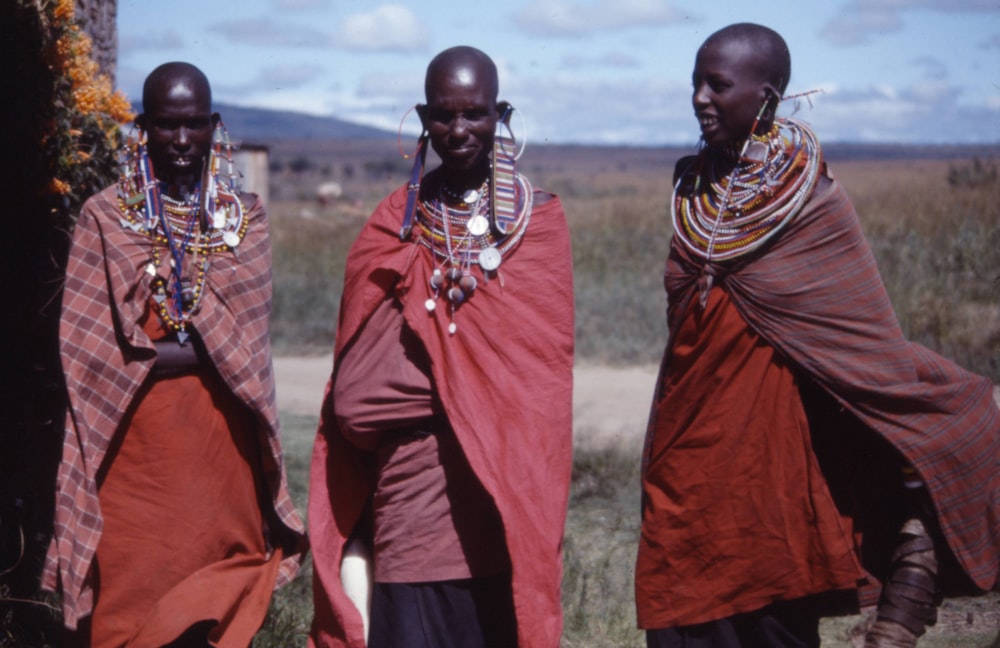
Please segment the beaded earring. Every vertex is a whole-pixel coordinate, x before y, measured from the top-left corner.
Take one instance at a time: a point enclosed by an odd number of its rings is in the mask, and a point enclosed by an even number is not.
[[[401,154],[404,159],[414,158],[408,185],[407,201],[399,236],[401,241],[405,241],[410,235],[416,210],[425,163],[427,146],[429,141],[429,132],[422,126],[421,134],[418,139],[417,146],[412,155],[404,153],[402,149],[402,131],[403,123],[408,115],[418,107],[415,105],[406,111],[401,119],[397,135],[397,143]]]
[[[518,196],[516,190],[516,161],[523,152],[523,144],[519,152],[515,153],[516,139],[509,125],[509,121],[514,109],[508,103],[497,124],[497,131],[494,136],[490,210],[490,223],[493,230],[497,235],[504,236],[510,233],[515,227],[523,196]]]
[[[200,224],[203,233],[208,232],[210,228],[221,229],[225,223],[223,213],[218,208],[220,190],[235,196],[239,195],[240,173],[236,168],[233,159],[233,148],[228,131],[220,118],[213,132],[213,142],[207,160],[203,167],[200,188]],[[222,173],[222,164],[224,160],[226,164],[225,176]],[[224,179],[220,187],[220,181]]]

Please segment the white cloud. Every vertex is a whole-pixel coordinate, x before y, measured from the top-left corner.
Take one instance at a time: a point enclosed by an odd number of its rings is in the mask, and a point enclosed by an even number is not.
[[[973,105],[960,103],[961,93],[959,89],[945,82],[934,80],[924,80],[894,90],[882,85],[858,89],[831,91],[817,98],[815,110],[800,112],[797,117],[812,124],[823,142],[877,142],[910,144],[925,143],[986,143],[1000,141],[1000,122],[997,105],[992,105],[989,100]]]
[[[848,46],[868,43],[870,37],[876,34],[899,31],[903,26],[902,13],[918,10],[924,10],[950,13],[959,12],[981,12],[993,14],[995,19],[999,7],[996,0],[853,0],[837,10],[837,15],[826,22],[820,33],[822,37],[835,45]]]
[[[226,21],[217,23],[210,27],[212,31],[222,34],[231,43],[261,47],[320,47],[327,44],[329,37],[321,31],[262,18]]]
[[[549,36],[577,36],[600,32],[607,32],[631,28],[661,26],[683,21],[686,16],[672,6],[668,0],[593,0],[587,4],[565,0],[539,0],[529,4],[514,16],[514,22],[526,32]]]
[[[353,14],[346,17],[340,25],[334,37],[334,43],[340,47],[351,50],[413,52],[425,50],[430,42],[429,28],[408,8],[400,4],[385,4],[370,12]]]

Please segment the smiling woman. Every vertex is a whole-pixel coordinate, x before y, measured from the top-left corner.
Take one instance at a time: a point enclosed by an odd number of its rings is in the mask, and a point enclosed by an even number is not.
[[[395,191],[376,208],[348,254],[332,378],[324,401],[309,490],[315,573],[313,642],[322,646],[359,645],[369,627],[369,647],[558,647],[562,622],[560,595],[562,537],[570,477],[573,323],[571,260],[565,217],[557,197],[534,189],[517,167],[508,125],[510,106],[497,100],[497,67],[484,52],[470,47],[455,47],[438,54],[427,67],[425,105],[417,106],[424,127],[410,182]],[[370,610],[352,603],[343,578],[351,556],[372,555],[374,577]],[[440,167],[422,174],[428,140],[441,159]]]

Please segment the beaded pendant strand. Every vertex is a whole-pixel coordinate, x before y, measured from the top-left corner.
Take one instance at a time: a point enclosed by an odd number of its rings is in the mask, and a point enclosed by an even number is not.
[[[707,293],[712,284],[710,263],[738,258],[757,250],[784,228],[799,212],[814,189],[819,175],[821,154],[817,138],[807,126],[794,119],[778,119],[768,133],[750,138],[747,142],[764,148],[764,155],[758,159],[745,158],[746,146],[731,174],[720,174],[703,151],[691,169],[680,177],[675,187],[672,214],[675,235],[691,253],[704,260],[706,275],[700,286],[702,308],[707,302]],[[682,191],[681,186],[692,186],[690,191]]]
[[[424,303],[429,312],[436,310],[438,300],[443,294],[451,309],[450,335],[457,331],[454,315],[458,306],[471,297],[478,286],[477,271],[485,282],[497,274],[505,256],[518,245],[526,230],[530,219],[533,191],[529,181],[518,173],[516,177],[518,202],[518,209],[506,235],[498,235],[490,225],[490,189],[488,180],[478,189],[469,190],[459,195],[442,188],[437,199],[419,201],[416,221],[418,242],[431,250],[436,264],[429,280],[431,295]]]
[[[201,304],[212,255],[226,251],[235,253],[246,232],[248,223],[238,196],[238,175],[232,161],[232,146],[221,122],[213,137],[213,143],[198,191],[182,200],[175,200],[163,194],[161,185],[155,178],[143,135],[124,150],[118,188],[118,197],[122,216],[119,221],[124,228],[146,235],[151,241],[150,260],[146,267],[158,313],[165,327],[175,332],[179,343],[183,346],[189,337],[188,325]],[[169,270],[166,277],[160,274],[162,248],[169,252]],[[223,160],[227,162],[227,173],[223,175],[220,168]]]

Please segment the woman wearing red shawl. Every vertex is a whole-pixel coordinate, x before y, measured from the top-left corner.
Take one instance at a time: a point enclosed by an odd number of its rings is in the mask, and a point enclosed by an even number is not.
[[[61,350],[69,404],[62,461],[58,475],[54,538],[46,566],[45,585],[62,593],[65,625],[73,631],[72,644],[103,647],[185,645],[247,647],[264,620],[273,588],[291,580],[304,547],[304,531],[287,491],[280,444],[268,331],[271,292],[269,239],[264,209],[256,195],[239,193],[233,184],[231,161],[218,114],[211,112],[211,90],[203,72],[186,63],[166,63],[149,74],[143,89],[144,112],[136,123],[148,138],[129,150],[119,183],[88,200],[77,222],[67,270],[60,327]]]
[[[491,646],[556,647],[561,635],[561,545],[571,465],[571,414],[573,327],[571,259],[564,213],[556,196],[538,191],[515,169],[516,147],[509,135],[510,105],[498,101],[497,67],[481,50],[458,46],[438,54],[428,66],[425,85],[427,103],[417,107],[424,129],[411,182],[389,195],[374,212],[349,252],[335,348],[334,371],[326,393],[313,457],[309,511],[315,570],[312,645],[426,648]],[[370,555],[373,583],[368,593],[356,590],[349,565],[359,554]],[[438,168],[421,178],[427,139],[442,161]]]
[[[697,156],[681,159],[675,172],[674,231],[665,277],[670,335],[654,399],[643,460],[641,533],[636,570],[637,617],[651,647],[819,646],[818,619],[846,606],[879,604],[866,646],[911,646],[934,619],[942,567],[949,566],[981,590],[996,587],[1000,544],[1000,421],[990,382],[903,338],[851,202],[825,165],[816,139],[805,124],[774,115],[790,76],[790,56],[782,37],[764,26],[737,23],[715,33],[701,46],[695,62],[693,104],[705,145]]]

